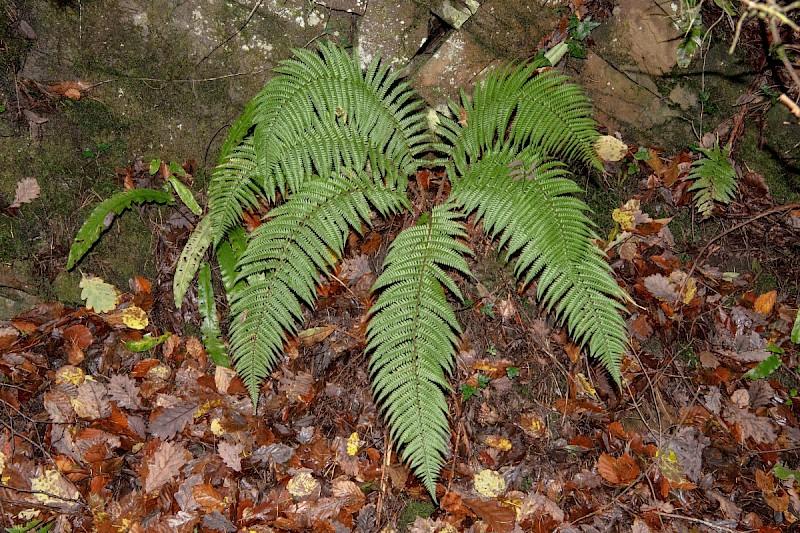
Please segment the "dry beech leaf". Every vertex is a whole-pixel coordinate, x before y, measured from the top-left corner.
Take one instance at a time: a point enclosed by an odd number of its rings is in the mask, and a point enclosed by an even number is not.
[[[181,444],[170,442],[162,442],[151,458],[147,460],[148,471],[143,483],[143,487],[145,494],[152,493],[159,489],[179,475],[180,470],[191,456],[188,451],[185,450]]]
[[[489,531],[500,532],[510,532],[514,530],[514,524],[516,516],[515,510],[512,507],[504,505],[496,501],[484,501],[477,499],[464,500],[464,504],[480,518],[485,524]]]
[[[28,203],[39,197],[40,193],[40,187],[37,180],[31,177],[20,180],[16,185],[14,201],[7,207],[12,208],[18,208],[23,204]]]
[[[192,489],[192,496],[197,503],[203,508],[206,513],[214,512],[214,510],[223,511],[227,506],[227,504],[222,496],[216,488],[209,484],[205,483],[196,484]]]
[[[184,429],[188,423],[194,419],[194,415],[197,409],[199,404],[192,402],[188,402],[171,407],[165,408],[150,421],[148,427],[148,431],[157,437],[163,440],[169,440]]]
[[[654,274],[644,278],[643,282],[648,291],[655,297],[660,300],[668,302],[674,302],[678,300],[680,295],[675,285],[665,276],[661,274]]]
[[[107,417],[111,414],[111,409],[108,398],[106,387],[98,382],[87,379],[78,388],[76,397],[71,399],[72,406],[78,416],[85,419],[95,420]]]
[[[619,458],[614,458],[605,453],[602,453],[597,464],[597,471],[605,480],[613,484],[626,486],[635,481],[639,474],[639,469],[638,465],[633,457],[626,453],[622,454]]]
[[[754,310],[761,315],[767,316],[771,314],[777,298],[777,291],[775,290],[759,295],[754,304]]]
[[[109,395],[117,406],[127,409],[141,409],[142,406],[138,396],[139,389],[136,383],[131,377],[126,374],[116,374],[111,376],[108,388]]]
[[[243,445],[239,443],[231,444],[225,441],[223,441],[218,444],[218,452],[224,463],[230,468],[235,471],[240,472],[242,471],[241,456],[244,449]]]
[[[743,409],[739,408],[734,405],[727,404],[724,414],[724,419],[728,422],[737,425],[741,432],[741,437],[742,441],[751,438],[758,444],[771,444],[776,440],[777,434],[774,427],[768,418],[758,416],[747,409]]]
[[[790,497],[780,485],[776,486],[774,478],[771,473],[767,473],[757,468],[755,475],[756,485],[762,492],[765,500],[772,509],[778,512],[786,512],[789,508]]]

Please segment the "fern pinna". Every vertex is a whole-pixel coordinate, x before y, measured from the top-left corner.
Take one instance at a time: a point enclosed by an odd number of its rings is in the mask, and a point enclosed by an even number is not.
[[[597,136],[589,102],[579,87],[543,65],[512,66],[492,73],[477,85],[473,96],[451,104],[452,116],[439,116],[438,142],[434,142],[423,106],[406,84],[376,59],[362,72],[358,60],[331,44],[322,44],[318,52],[300,50],[276,69],[277,75],[257,94],[231,129],[209,187],[209,212],[190,238],[176,269],[175,300],[180,303],[208,247],[214,247],[231,310],[229,330],[232,360],[256,405],[260,386],[282,356],[287,337],[296,332],[303,318],[303,306],[313,307],[320,280],[342,257],[349,232],[370,223],[373,211],[383,216],[408,208],[406,181],[420,165],[445,165],[452,185],[451,197],[396,236],[372,291],[379,296],[368,315],[367,348],[374,399],[385,415],[392,441],[435,500],[436,480],[448,454],[450,433],[446,397],[460,328],[447,295],[462,298],[450,271],[469,275],[463,218],[473,213],[508,258],[516,258],[515,273],[524,285],[536,278],[539,298],[565,322],[574,337],[618,379],[626,338],[619,290],[599,249],[592,244],[593,233],[586,206],[572,194],[579,191],[560,159],[574,159],[599,167],[592,145]],[[241,221],[243,210],[265,202],[275,205],[241,249]],[[421,157],[432,152],[442,157],[432,161]]]

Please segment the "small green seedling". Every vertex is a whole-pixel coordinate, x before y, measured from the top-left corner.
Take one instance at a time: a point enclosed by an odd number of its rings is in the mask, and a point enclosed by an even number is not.
[[[477,383],[477,386],[474,386],[467,383],[462,384],[461,389],[462,397],[462,401],[465,402],[470,398],[478,394],[479,390],[486,388],[491,380],[490,377],[483,374],[478,374],[476,379]]]

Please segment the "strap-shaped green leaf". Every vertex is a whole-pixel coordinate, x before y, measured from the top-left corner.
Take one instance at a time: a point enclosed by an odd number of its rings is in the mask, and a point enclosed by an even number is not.
[[[103,232],[107,230],[112,219],[106,218],[113,214],[119,215],[133,204],[152,203],[170,203],[172,199],[171,195],[163,191],[148,189],[134,189],[120,192],[98,204],[84,223],[78,232],[70,249],[67,265],[68,271],[75,266],[94,244]]]
[[[198,224],[190,236],[179,258],[173,280],[173,290],[175,307],[180,308],[183,300],[190,285],[196,274],[202,259],[212,242],[212,229],[211,218],[207,215]]]
[[[201,328],[202,339],[208,355],[214,364],[228,368],[230,367],[230,360],[222,340],[213,288],[211,280],[211,268],[207,262],[203,262],[198,275],[198,308],[202,319]]]

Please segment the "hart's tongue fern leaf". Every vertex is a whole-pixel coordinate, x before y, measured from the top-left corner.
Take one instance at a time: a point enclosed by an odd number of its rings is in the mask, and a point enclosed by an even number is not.
[[[302,323],[304,306],[313,307],[320,279],[341,259],[349,232],[369,223],[374,210],[384,216],[409,206],[405,194],[407,178],[422,164],[421,155],[438,151],[452,185],[451,198],[395,238],[373,291],[379,296],[368,314],[367,347],[375,400],[386,417],[392,439],[409,465],[435,499],[435,484],[449,449],[447,390],[460,328],[446,294],[461,298],[450,271],[469,275],[461,217],[473,213],[509,258],[516,258],[515,273],[525,285],[536,278],[539,299],[565,321],[576,340],[587,345],[617,380],[626,339],[619,300],[622,296],[600,251],[590,242],[594,235],[584,204],[572,195],[579,190],[558,159],[576,159],[599,168],[592,146],[597,135],[586,96],[562,75],[536,64],[498,70],[479,83],[471,99],[463,95],[460,103],[451,103],[452,117],[440,117],[439,143],[431,144],[425,111],[408,86],[377,59],[362,73],[357,59],[328,43],[317,52],[300,50],[276,69],[277,74],[253,100],[231,129],[209,187],[209,213],[194,238],[189,261],[181,265],[174,285],[184,291],[206,243],[213,242],[231,309],[230,349],[234,364],[256,404],[260,385],[282,356],[284,343]],[[270,205],[274,206],[240,251],[242,211]]]

